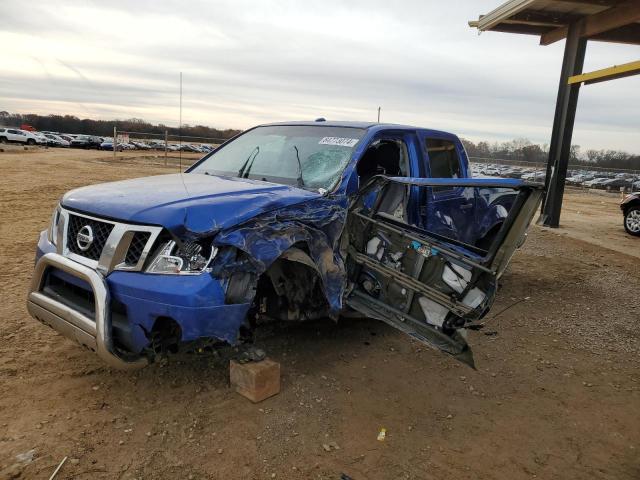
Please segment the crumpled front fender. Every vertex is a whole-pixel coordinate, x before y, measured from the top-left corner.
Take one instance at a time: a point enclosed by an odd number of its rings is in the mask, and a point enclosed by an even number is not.
[[[239,226],[222,232],[216,236],[214,241],[217,246],[233,246],[247,254],[252,268],[257,275],[264,273],[274,261],[294,245],[302,243],[307,245],[310,256],[316,266],[321,278],[324,292],[332,314],[337,314],[342,308],[342,299],[346,283],[346,275],[344,261],[339,250],[339,241],[345,224],[347,209],[347,199],[343,196],[327,197],[315,199],[299,204],[269,212]]]

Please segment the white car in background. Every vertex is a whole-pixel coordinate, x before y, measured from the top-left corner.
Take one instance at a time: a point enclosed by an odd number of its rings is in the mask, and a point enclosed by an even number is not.
[[[606,177],[598,177],[588,181],[585,181],[582,185],[591,188],[596,187],[606,181],[610,179]]]
[[[29,132],[32,133],[36,138],[40,139],[41,142],[40,143],[47,145],[49,144],[49,139],[41,132],[33,131],[35,132]]]
[[[52,146],[61,147],[68,147],[70,146],[70,142],[55,134],[47,133],[42,134],[44,135],[44,136],[47,140],[48,145]]]
[[[11,142],[16,143],[21,143],[27,145],[39,145],[47,143],[45,137],[38,136],[28,131],[15,128],[0,127],[0,143],[7,143]]]

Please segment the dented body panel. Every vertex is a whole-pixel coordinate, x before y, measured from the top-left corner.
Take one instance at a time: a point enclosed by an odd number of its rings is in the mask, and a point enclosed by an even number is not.
[[[299,320],[327,316],[336,319],[346,308],[377,318],[429,344],[472,364],[463,329],[486,314],[495,295],[496,282],[517,245],[513,228],[526,229],[536,190],[517,180],[468,179],[468,160],[459,139],[450,133],[396,125],[300,122],[269,125],[269,138],[243,154],[237,174],[218,174],[207,170],[217,157],[209,154],[183,174],[164,175],[84,187],[65,194],[48,233],[44,231],[37,246],[36,263],[53,254],[68,257],[99,272],[108,292],[108,305],[96,305],[92,299],[95,287],[69,273],[48,267],[34,285],[28,305],[37,319],[37,313],[49,307],[57,315],[64,307],[90,318],[94,309],[103,308],[115,340],[112,354],[117,358],[152,357],[172,341],[182,344],[208,339],[236,344],[244,327],[251,328],[256,318]],[[276,146],[292,165],[283,184],[267,179]],[[306,133],[290,145],[271,141],[275,131],[293,126]],[[324,188],[309,188],[303,167],[335,180]],[[309,139],[309,127],[319,131],[328,126],[332,135]],[[457,293],[448,285],[462,274],[466,285]],[[333,178],[321,169],[342,162]],[[102,242],[97,258],[89,258],[93,242]],[[431,173],[444,171],[450,178],[433,179]],[[79,231],[73,230],[71,221],[77,221]],[[42,303],[32,308],[32,298]],[[432,311],[440,312],[434,323]]]

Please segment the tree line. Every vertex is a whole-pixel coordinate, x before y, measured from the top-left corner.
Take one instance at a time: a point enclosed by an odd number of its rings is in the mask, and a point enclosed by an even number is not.
[[[183,125],[181,129],[160,124],[152,124],[142,119],[134,118],[123,120],[105,120],[83,119],[73,115],[57,115],[19,114],[0,111],[0,126],[14,127],[19,128],[23,125],[29,125],[40,131],[51,131],[63,133],[82,134],[101,136],[112,136],[114,127],[121,131],[138,133],[155,134],[164,136],[166,130],[170,136],[174,137],[180,134],[184,137],[203,137],[217,139],[227,139],[239,133],[241,130],[225,129],[218,129],[201,125]]]
[[[510,160],[524,162],[547,163],[549,151],[549,144],[535,144],[525,138],[519,138],[509,141],[500,143],[496,142],[491,143],[484,141],[476,143],[465,139],[461,139],[469,156],[494,160]],[[579,145],[571,145],[569,160],[570,165],[589,167],[598,167],[618,169],[640,170],[640,155],[616,150],[600,150],[590,149],[582,152]]]
[[[112,136],[114,126],[120,131],[151,134],[163,136],[166,130],[172,138],[180,134],[184,137],[202,137],[220,139],[227,139],[238,134],[241,130],[227,129],[218,129],[202,125],[183,125],[181,129],[160,124],[152,124],[142,119],[134,118],[123,120],[104,120],[84,119],[71,115],[54,115],[22,114],[0,111],[0,126],[12,126],[18,128],[26,123],[37,130],[103,136]],[[511,160],[524,162],[547,163],[549,148],[548,144],[535,144],[525,138],[517,138],[503,143],[481,141],[477,143],[464,139],[462,141],[469,156],[495,160]],[[582,153],[579,145],[572,145],[569,160],[570,165],[594,166],[607,168],[640,170],[640,155],[614,150],[588,150]]]

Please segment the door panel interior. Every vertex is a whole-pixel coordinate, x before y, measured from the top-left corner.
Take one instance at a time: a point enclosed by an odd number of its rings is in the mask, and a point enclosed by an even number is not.
[[[492,305],[497,289],[497,281],[515,250],[520,245],[541,198],[541,188],[515,180],[421,179],[377,176],[366,185],[350,208],[346,231],[350,288],[347,300],[349,306],[365,315],[384,321],[400,330],[473,366],[473,358],[465,338],[466,331],[485,315]],[[413,188],[430,189],[451,186],[476,202],[476,213],[470,226],[468,217],[440,209],[436,203],[420,206],[431,218],[424,228],[410,222],[406,199]],[[460,241],[457,231],[477,231],[477,236],[488,229],[496,221],[491,242],[480,246]],[[447,224],[447,230],[436,226],[443,222]],[[432,198],[431,191],[421,198]]]

